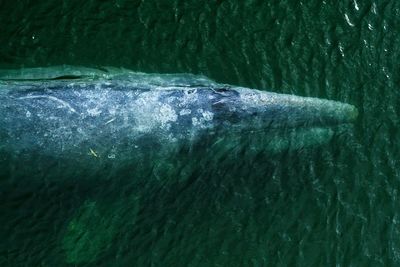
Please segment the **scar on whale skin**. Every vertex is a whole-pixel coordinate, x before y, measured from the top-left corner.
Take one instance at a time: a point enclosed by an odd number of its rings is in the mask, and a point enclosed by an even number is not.
[[[21,100],[28,99],[48,99],[53,101],[59,103],[69,110],[74,113],[78,113],[77,112],[70,104],[65,101],[60,99],[53,96],[37,95],[33,95],[35,96],[29,96],[21,97],[17,98]]]

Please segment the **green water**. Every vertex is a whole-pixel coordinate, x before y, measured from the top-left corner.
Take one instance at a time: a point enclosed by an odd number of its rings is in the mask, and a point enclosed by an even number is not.
[[[94,179],[83,179],[87,174],[65,183],[53,183],[44,170],[41,184],[9,180],[12,174],[4,159],[0,159],[0,266],[400,266],[400,135],[399,128],[400,102],[400,2],[395,0],[366,1],[265,1],[257,0],[235,1],[221,0],[205,1],[183,0],[49,1],[0,1],[0,68],[5,69],[66,64],[92,67],[111,66],[128,68],[136,71],[166,73],[186,72],[205,75],[215,81],[278,92],[332,99],[353,104],[359,109],[359,117],[353,129],[335,138],[329,144],[315,148],[288,152],[273,157],[249,155],[244,147],[231,155],[221,155],[217,149],[201,155],[182,155],[152,163],[152,168],[131,167],[113,176],[108,172],[93,174]],[[129,183],[139,177],[160,183]]]

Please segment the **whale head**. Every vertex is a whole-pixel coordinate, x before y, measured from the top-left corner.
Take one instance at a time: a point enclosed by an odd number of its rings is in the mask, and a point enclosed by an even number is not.
[[[215,116],[221,126],[229,126],[231,133],[240,133],[240,135],[246,135],[253,139],[259,138],[266,149],[270,151],[277,152],[287,149],[299,149],[310,146],[323,144],[329,142],[337,131],[342,127],[355,121],[358,115],[357,109],[352,105],[336,101],[314,98],[268,92],[240,87],[235,88],[221,89],[215,91],[223,97],[217,98],[212,105]]]

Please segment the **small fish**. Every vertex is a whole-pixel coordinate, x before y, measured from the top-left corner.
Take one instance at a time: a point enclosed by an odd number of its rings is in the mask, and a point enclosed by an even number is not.
[[[98,154],[91,148],[90,149],[90,153],[88,154],[95,156],[93,157],[99,158]]]
[[[116,118],[113,118],[109,120],[104,124],[106,125],[114,121]]]

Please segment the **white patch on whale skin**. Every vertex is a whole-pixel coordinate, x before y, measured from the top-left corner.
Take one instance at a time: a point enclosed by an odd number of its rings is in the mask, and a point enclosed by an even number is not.
[[[175,112],[175,111],[170,105],[164,104],[160,107],[158,119],[161,123],[163,125],[170,121],[173,122],[175,122],[176,121],[178,116],[177,115]]]
[[[204,114],[202,114],[205,120],[207,121],[211,121],[213,118],[214,114],[212,112],[206,111],[204,112],[202,113]]]
[[[197,126],[201,123],[200,122],[196,117],[193,117],[192,120],[192,124],[193,126]]]
[[[180,99],[179,98],[180,102],[178,105],[178,106],[183,108],[187,108],[191,106],[198,101],[198,98],[197,89],[186,89],[188,90],[183,90],[184,93]]]
[[[206,122],[212,121],[214,114],[211,112],[207,111],[203,111],[203,109],[198,109],[197,112],[202,115],[199,117],[193,117],[192,120],[192,124],[194,127],[207,128]]]
[[[87,111],[89,115],[90,116],[94,117],[99,115],[103,112],[97,108],[99,107],[94,107],[96,108],[88,109]]]
[[[150,132],[157,128],[166,131],[170,130],[171,124],[177,121],[178,115],[172,106],[166,103],[160,102],[160,94],[156,92],[149,93],[143,94],[130,105],[131,112],[128,112],[133,115],[134,123],[127,123],[127,125],[134,125],[136,131],[142,132]]]
[[[191,114],[191,110],[189,109],[182,109],[179,113],[180,116],[187,115]]]

